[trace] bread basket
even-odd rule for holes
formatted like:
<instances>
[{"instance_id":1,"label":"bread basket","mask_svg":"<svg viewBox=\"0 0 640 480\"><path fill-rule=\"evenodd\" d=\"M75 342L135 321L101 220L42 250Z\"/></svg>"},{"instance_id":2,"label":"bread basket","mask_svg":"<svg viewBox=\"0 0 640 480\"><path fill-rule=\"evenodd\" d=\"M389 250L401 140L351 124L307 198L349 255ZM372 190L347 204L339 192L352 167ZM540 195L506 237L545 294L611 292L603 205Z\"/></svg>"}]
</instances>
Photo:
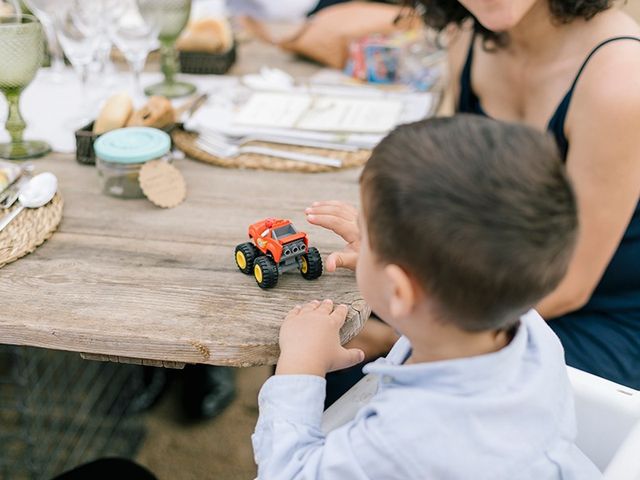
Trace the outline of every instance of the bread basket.
<instances>
[{"instance_id":1,"label":"bread basket","mask_svg":"<svg viewBox=\"0 0 640 480\"><path fill-rule=\"evenodd\" d=\"M221 75L227 73L236 60L236 44L234 42L229 50L223 53L212 53L184 51L179 51L179 56L181 67L181 72L189 74L214 74Z\"/></svg>"}]
</instances>

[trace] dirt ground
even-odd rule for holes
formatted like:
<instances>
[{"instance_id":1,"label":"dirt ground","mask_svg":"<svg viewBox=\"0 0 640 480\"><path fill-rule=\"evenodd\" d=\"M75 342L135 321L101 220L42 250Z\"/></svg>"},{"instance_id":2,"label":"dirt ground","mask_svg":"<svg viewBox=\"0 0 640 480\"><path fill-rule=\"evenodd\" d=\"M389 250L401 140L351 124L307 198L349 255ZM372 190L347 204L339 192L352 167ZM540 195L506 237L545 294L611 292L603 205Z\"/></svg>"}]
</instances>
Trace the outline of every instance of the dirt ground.
<instances>
[{"instance_id":1,"label":"dirt ground","mask_svg":"<svg viewBox=\"0 0 640 480\"><path fill-rule=\"evenodd\" d=\"M221 416L211 421L195 424L186 424L180 419L175 388L150 414L147 420L148 430L146 439L137 458L140 463L148 467L162 480L245 480L255 478L256 473L250 439L257 417L257 392L270 373L270 369L266 367L258 367L237 370L237 399ZM628 0L625 9L631 13L640 21L640 0Z\"/></svg>"},{"instance_id":2,"label":"dirt ground","mask_svg":"<svg viewBox=\"0 0 640 480\"><path fill-rule=\"evenodd\" d=\"M256 472L250 438L257 418L257 396L259 389L271 372L270 367L257 367L236 370L237 397L231 406L215 419L198 423L188 423L181 417L178 399L177 383L147 417L147 437L137 457L137 461L151 470L162 480L245 480L255 478Z\"/></svg>"}]
</instances>

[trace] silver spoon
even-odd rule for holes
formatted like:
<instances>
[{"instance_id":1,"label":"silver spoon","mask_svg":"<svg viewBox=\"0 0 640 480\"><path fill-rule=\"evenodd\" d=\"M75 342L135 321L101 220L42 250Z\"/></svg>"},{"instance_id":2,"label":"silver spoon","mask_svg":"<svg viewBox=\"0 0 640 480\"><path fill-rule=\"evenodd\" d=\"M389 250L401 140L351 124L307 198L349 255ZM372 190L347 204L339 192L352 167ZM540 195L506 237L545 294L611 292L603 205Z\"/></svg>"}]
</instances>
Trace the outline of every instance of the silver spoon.
<instances>
[{"instance_id":1,"label":"silver spoon","mask_svg":"<svg viewBox=\"0 0 640 480\"><path fill-rule=\"evenodd\" d=\"M38 208L44 206L52 200L57 190L57 179L54 174L47 172L34 176L21 190L18 199L20 206L0 220L0 232L26 208Z\"/></svg>"}]
</instances>

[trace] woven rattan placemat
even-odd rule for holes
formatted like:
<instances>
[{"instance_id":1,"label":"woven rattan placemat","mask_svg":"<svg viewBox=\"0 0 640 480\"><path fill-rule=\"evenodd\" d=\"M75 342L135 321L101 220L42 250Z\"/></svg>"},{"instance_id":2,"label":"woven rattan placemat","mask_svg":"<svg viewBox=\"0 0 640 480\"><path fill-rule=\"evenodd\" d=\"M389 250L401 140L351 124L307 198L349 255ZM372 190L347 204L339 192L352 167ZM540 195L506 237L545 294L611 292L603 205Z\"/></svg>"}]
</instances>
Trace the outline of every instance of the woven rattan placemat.
<instances>
[{"instance_id":1,"label":"woven rattan placemat","mask_svg":"<svg viewBox=\"0 0 640 480\"><path fill-rule=\"evenodd\" d=\"M12 262L32 252L49 238L57 228L62 218L63 200L61 194L57 193L52 201L40 208L34 209L26 209L17 216L5 229L0 232L0 267Z\"/></svg>"},{"instance_id":2,"label":"woven rattan placemat","mask_svg":"<svg viewBox=\"0 0 640 480\"><path fill-rule=\"evenodd\" d=\"M174 145L190 157L197 160L219 166L229 168L256 169L314 173L333 171L341 169L358 167L364 165L372 152L364 149L354 152L318 149L314 148L296 147L257 142L254 144L285 150L311 154L328 156L342 160L343 166L339 168L300 162L255 154L244 154L231 158L220 158L203 151L196 146L197 133L188 132L176 128L172 133Z\"/></svg>"}]
</instances>

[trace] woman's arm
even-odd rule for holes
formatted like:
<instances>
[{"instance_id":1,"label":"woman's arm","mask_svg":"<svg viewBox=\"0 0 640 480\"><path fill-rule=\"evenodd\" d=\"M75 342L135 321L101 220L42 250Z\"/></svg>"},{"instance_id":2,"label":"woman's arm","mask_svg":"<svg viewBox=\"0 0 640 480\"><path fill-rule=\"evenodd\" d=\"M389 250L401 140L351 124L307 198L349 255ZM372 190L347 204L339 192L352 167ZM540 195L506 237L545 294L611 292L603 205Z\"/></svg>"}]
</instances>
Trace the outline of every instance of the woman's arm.
<instances>
[{"instance_id":1,"label":"woman's arm","mask_svg":"<svg viewBox=\"0 0 640 480\"><path fill-rule=\"evenodd\" d=\"M536 308L544 318L552 318L579 309L588 301L617 249L640 197L640 41L619 41L606 46L592 58L577 86L567 120L566 131L570 146L567 162L568 172L575 189L579 209L580 231L575 252L567 274L557 289L544 299Z\"/></svg>"}]
</instances>

